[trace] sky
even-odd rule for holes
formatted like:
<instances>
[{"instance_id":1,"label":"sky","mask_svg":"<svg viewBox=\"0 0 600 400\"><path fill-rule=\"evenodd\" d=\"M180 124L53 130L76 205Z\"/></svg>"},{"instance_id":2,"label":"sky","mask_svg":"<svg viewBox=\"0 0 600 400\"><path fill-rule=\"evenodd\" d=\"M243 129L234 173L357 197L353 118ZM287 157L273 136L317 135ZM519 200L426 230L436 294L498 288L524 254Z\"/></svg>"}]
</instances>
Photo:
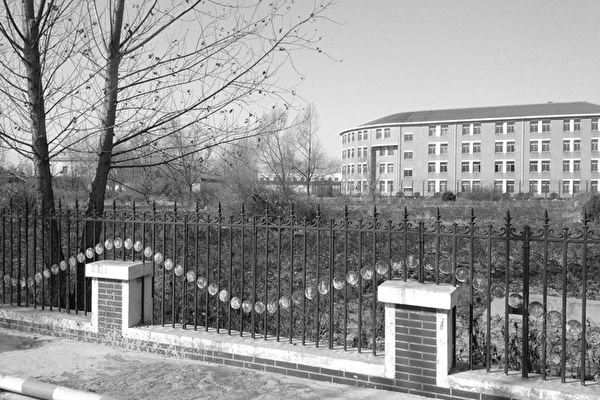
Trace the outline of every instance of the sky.
<instances>
[{"instance_id":1,"label":"sky","mask_svg":"<svg viewBox=\"0 0 600 400\"><path fill-rule=\"evenodd\" d=\"M333 157L339 158L340 150L339 131L397 112L435 109L552 102L586 101L600 104L600 0L339 0L326 14L336 23L321 23L318 29L323 38L320 46L328 55L305 52L295 58L296 65L306 80L296 91L304 100L314 104L319 113L320 129L319 135L326 150Z\"/></svg>"}]
</instances>

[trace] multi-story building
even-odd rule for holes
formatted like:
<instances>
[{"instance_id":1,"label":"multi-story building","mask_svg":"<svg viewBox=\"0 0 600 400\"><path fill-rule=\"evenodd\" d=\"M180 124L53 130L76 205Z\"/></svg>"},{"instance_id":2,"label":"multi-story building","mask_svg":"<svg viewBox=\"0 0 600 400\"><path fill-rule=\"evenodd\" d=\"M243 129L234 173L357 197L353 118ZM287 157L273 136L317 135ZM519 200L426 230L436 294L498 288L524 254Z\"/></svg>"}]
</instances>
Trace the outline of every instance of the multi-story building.
<instances>
[{"instance_id":1,"label":"multi-story building","mask_svg":"<svg viewBox=\"0 0 600 400\"><path fill-rule=\"evenodd\" d=\"M397 193L431 195L448 190L458 192L469 191L484 187L494 188L506 193L528 192L539 196L555 192L563 197L580 192L597 192L600 180L600 133L599 129L600 105L584 102L574 102L407 112L390 115L340 133L341 152L342 193L355 194L373 191L386 195L393 195Z\"/></svg>"}]
</instances>

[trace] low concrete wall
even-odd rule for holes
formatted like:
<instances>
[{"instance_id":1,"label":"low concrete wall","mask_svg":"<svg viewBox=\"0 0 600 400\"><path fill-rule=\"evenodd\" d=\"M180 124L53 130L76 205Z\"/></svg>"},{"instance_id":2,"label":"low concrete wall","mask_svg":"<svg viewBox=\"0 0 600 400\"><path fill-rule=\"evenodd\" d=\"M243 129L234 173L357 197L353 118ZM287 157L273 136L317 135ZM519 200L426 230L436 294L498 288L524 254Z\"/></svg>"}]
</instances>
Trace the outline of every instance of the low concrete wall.
<instances>
[{"instance_id":1,"label":"low concrete wall","mask_svg":"<svg viewBox=\"0 0 600 400\"><path fill-rule=\"evenodd\" d=\"M119 263L118 267L97 265L88 264L93 287L92 312L86 316L0 305L0 327L30 331L149 352L330 382L447 399L553 399L557 390L572 399L600 398L600 387L586 388L587 392L571 390L579 384L564 384L549 388L533 379L523 380L516 376L503 377L502 381L493 380L495 375L482 372L451 374L453 343L452 311L462 292L451 286L424 285L411 282L389 281L379 286L379 300L386 304L385 318L386 348L385 355L375 356L368 354L298 345L290 345L287 341L277 342L275 338L259 339L188 329L147 325L151 309L150 270L138 263ZM507 390L514 385L520 390Z\"/></svg>"}]
</instances>

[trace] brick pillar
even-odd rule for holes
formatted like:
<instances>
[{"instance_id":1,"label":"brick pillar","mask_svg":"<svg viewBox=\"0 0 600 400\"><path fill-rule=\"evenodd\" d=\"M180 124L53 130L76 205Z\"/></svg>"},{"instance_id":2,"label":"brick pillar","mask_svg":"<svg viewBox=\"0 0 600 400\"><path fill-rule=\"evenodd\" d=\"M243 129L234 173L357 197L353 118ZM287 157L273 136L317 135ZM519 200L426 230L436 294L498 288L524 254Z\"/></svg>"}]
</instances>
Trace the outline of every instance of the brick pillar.
<instances>
[{"instance_id":1,"label":"brick pillar","mask_svg":"<svg viewBox=\"0 0 600 400\"><path fill-rule=\"evenodd\" d=\"M102 336L112 339L121 338L125 329L139 324L150 323L152 310L152 295L151 279L153 271L151 263L124 261L104 260L86 264L86 277L92 278L92 324Z\"/></svg>"},{"instance_id":2,"label":"brick pillar","mask_svg":"<svg viewBox=\"0 0 600 400\"><path fill-rule=\"evenodd\" d=\"M460 288L448 285L439 285L409 281L389 280L378 286L378 301L385 303L385 364L386 376L396 380L396 385L409 389L423 391L425 386L433 386L448 387L447 377L454 359L454 330L452 313L460 297L467 292Z\"/></svg>"}]
</instances>

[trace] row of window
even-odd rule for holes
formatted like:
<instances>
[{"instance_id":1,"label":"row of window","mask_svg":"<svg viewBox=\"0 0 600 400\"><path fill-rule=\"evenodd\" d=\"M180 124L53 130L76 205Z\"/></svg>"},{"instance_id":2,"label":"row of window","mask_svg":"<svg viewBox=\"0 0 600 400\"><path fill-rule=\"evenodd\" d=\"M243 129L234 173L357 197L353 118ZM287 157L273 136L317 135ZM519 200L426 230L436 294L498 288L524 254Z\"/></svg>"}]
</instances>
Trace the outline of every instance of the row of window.
<instances>
[{"instance_id":1,"label":"row of window","mask_svg":"<svg viewBox=\"0 0 600 400\"><path fill-rule=\"evenodd\" d=\"M529 123L529 133L550 132L551 124L551 120L531 120ZM354 132L349 132L342 135L342 144L357 141L368 140L368 130L362 130ZM506 122L495 122L495 134L509 134L515 132L515 121L508 121ZM461 126L462 135L477 135L481 134L481 123L463 123ZM564 132L576 132L581 130L581 119L564 119L562 122ZM449 125L429 125L428 130L429 136L444 136L448 134ZM376 128L375 133L376 139L388 138L392 136L390 128ZM599 130L599 118L594 118L591 122L591 128L594 132ZM413 133L409 132L404 134L404 141L407 142L413 141Z\"/></svg>"},{"instance_id":2,"label":"row of window","mask_svg":"<svg viewBox=\"0 0 600 400\"><path fill-rule=\"evenodd\" d=\"M550 194L551 184L550 180L529 180L529 192L533 194ZM563 180L560 187L562 194L578 194L581 190L581 180ZM347 193L351 193L355 190L359 193L363 192L365 193L369 192L368 180L357 181L356 186L353 180L347 180L344 186ZM427 183L427 193L445 192L449 186L447 180L429 180ZM494 180L494 189L506 193L515 193L515 180ZM461 192L475 191L482 188L480 180L461 180L460 185ZM381 180L379 183L379 192L386 194L394 194L394 182L391 180ZM598 180L592 180L590 183L590 189L592 193L597 193L599 186ZM404 187L404 192L413 192L413 187L408 185Z\"/></svg>"},{"instance_id":3,"label":"row of window","mask_svg":"<svg viewBox=\"0 0 600 400\"><path fill-rule=\"evenodd\" d=\"M354 180L349 180L344 183L346 193L350 193L355 191L358 193L369 193L369 185L367 180L358 180L355 185ZM379 192L385 194L394 194L394 181L390 180L379 180Z\"/></svg>"},{"instance_id":4,"label":"row of window","mask_svg":"<svg viewBox=\"0 0 600 400\"><path fill-rule=\"evenodd\" d=\"M395 146L384 146L379 148L379 156L393 156L397 147ZM356 147L356 154L357 158L368 158L368 147ZM342 151L342 159L353 158L355 154L355 148L349 148Z\"/></svg>"},{"instance_id":5,"label":"row of window","mask_svg":"<svg viewBox=\"0 0 600 400\"><path fill-rule=\"evenodd\" d=\"M342 144L358 141L368 140L369 135L368 130L364 130L360 131L354 132L349 132L342 135ZM384 128L382 129L380 128L375 130L376 139L387 138L391 137L391 128Z\"/></svg>"},{"instance_id":6,"label":"row of window","mask_svg":"<svg viewBox=\"0 0 600 400\"><path fill-rule=\"evenodd\" d=\"M534 139L530 141L529 148L529 152L551 152L551 140L545 140ZM495 153L515 153L515 141L508 140L506 141L495 141ZM481 142L462 142L460 151L464 154L475 154L481 152ZM428 143L428 154L433 155L448 154L448 143ZM575 152L581 150L581 139L563 139L563 152ZM390 156L394 155L396 146L379 147L379 155L383 156L387 155ZM368 147L356 147L358 158L367 157ZM354 157L354 149L350 148L342 151L342 159ZM599 151L599 139L595 138L591 140L591 151ZM404 159L410 159L412 158L412 151L408 152L404 152ZM406 158L406 153L411 154Z\"/></svg>"}]
</instances>

